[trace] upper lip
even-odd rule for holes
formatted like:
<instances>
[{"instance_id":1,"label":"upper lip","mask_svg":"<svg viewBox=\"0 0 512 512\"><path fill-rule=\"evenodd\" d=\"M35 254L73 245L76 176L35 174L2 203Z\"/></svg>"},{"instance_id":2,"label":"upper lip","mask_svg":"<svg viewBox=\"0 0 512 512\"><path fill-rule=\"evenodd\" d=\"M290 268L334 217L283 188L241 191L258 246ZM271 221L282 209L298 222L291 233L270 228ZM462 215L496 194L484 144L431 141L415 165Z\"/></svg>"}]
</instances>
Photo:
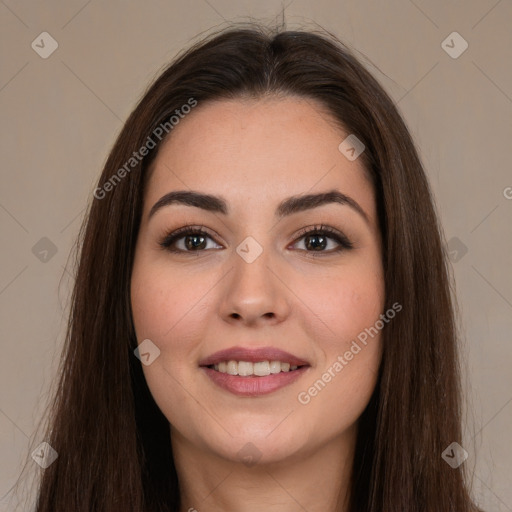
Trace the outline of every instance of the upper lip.
<instances>
[{"instance_id":1,"label":"upper lip","mask_svg":"<svg viewBox=\"0 0 512 512\"><path fill-rule=\"evenodd\" d=\"M277 361L286 362L298 366L309 365L308 362L293 355L285 351L272 347L252 348L248 348L236 346L216 352L200 361L199 366L210 366L225 361L245 361L254 363L264 361Z\"/></svg>"}]
</instances>

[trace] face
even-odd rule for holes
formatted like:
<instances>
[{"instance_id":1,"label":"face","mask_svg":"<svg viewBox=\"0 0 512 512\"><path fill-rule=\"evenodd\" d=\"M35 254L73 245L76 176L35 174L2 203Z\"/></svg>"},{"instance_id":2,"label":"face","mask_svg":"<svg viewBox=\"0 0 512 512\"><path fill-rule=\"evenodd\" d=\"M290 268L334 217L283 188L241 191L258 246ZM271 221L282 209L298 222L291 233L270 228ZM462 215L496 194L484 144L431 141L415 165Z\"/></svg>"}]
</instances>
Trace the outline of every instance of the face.
<instances>
[{"instance_id":1,"label":"face","mask_svg":"<svg viewBox=\"0 0 512 512\"><path fill-rule=\"evenodd\" d=\"M138 343L148 338L151 355L143 369L151 394L171 425L173 433L203 453L240 461L249 442L255 445L260 463L295 459L333 442L354 439L355 426L373 391L381 355L380 327L385 299L380 238L374 193L359 158L350 162L337 147L347 137L315 101L290 97L259 100L225 100L199 105L175 127L156 157L145 192L143 212L131 281L131 300ZM218 199L185 201L185 193L173 199L169 194L177 191L203 193ZM318 199L302 200L311 195Z\"/></svg>"}]
</instances>

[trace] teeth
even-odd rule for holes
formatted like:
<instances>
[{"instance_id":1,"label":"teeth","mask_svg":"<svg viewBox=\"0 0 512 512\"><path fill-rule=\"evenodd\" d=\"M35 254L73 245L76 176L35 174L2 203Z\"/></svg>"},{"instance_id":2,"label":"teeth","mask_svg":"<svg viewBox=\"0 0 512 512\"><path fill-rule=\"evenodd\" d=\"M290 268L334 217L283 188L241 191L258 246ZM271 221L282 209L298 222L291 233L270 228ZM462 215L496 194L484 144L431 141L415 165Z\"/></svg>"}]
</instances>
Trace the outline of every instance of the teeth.
<instances>
[{"instance_id":1,"label":"teeth","mask_svg":"<svg viewBox=\"0 0 512 512\"><path fill-rule=\"evenodd\" d=\"M260 362L254 363L253 368L253 374L259 376L266 376L270 375L270 365L269 361L262 361L264 362Z\"/></svg>"},{"instance_id":2,"label":"teeth","mask_svg":"<svg viewBox=\"0 0 512 512\"><path fill-rule=\"evenodd\" d=\"M270 365L270 372L271 374L275 374L280 373L281 369L281 363L278 361L271 361L269 367Z\"/></svg>"},{"instance_id":3,"label":"teeth","mask_svg":"<svg viewBox=\"0 0 512 512\"><path fill-rule=\"evenodd\" d=\"M251 362L245 362L241 361L239 362L238 363L238 375L243 376L248 376L253 374L254 372L253 367L253 363Z\"/></svg>"},{"instance_id":4,"label":"teeth","mask_svg":"<svg viewBox=\"0 0 512 512\"><path fill-rule=\"evenodd\" d=\"M214 369L222 373L226 373L231 375L248 376L267 376L271 374L276 374L282 372L289 372L297 369L298 365L290 365L289 363L277 361L263 361L254 363L250 362L229 360L231 361L224 361L214 365Z\"/></svg>"},{"instance_id":5,"label":"teeth","mask_svg":"<svg viewBox=\"0 0 512 512\"><path fill-rule=\"evenodd\" d=\"M238 375L238 363L235 361L228 361L227 364L226 373L230 374L231 375Z\"/></svg>"}]
</instances>

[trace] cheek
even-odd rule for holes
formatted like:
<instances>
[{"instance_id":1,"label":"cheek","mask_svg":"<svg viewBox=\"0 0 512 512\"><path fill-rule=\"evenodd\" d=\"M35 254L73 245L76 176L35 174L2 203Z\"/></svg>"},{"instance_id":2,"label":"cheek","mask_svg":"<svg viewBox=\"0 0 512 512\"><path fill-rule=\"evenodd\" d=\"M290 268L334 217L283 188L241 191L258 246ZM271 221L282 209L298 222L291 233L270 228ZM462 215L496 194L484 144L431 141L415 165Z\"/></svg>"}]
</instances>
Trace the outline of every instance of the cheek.
<instances>
[{"instance_id":1,"label":"cheek","mask_svg":"<svg viewBox=\"0 0 512 512\"><path fill-rule=\"evenodd\" d=\"M324 351L341 350L349 340L355 339L360 332L374 324L382 312L384 305L384 289L382 277L379 272L373 272L365 268L358 269L351 267L330 276L321 280L303 280L301 286L301 291L296 294L302 298L296 305L304 310L299 317L308 322L309 326L304 325L305 331L310 331L316 326L318 330L316 336L311 332L312 338L322 342Z\"/></svg>"},{"instance_id":2,"label":"cheek","mask_svg":"<svg viewBox=\"0 0 512 512\"><path fill-rule=\"evenodd\" d=\"M214 284L208 282L208 275L200 279L182 270L178 272L154 261L147 262L141 257L134 265L131 283L131 298L133 319L138 342L148 338L158 347L160 353L153 363L142 367L148 386L155 401L171 423L191 420L186 416L187 402L190 398L186 390L189 381L191 364L196 362L200 339L204 338L209 307L206 293Z\"/></svg>"},{"instance_id":3,"label":"cheek","mask_svg":"<svg viewBox=\"0 0 512 512\"><path fill-rule=\"evenodd\" d=\"M343 313L340 319L340 325L346 325L349 330L350 337L354 338L365 329L375 324L384 307L384 293L382 284L380 280L371 276L360 277L351 284L351 288L347 288L342 294L339 306Z\"/></svg>"},{"instance_id":4,"label":"cheek","mask_svg":"<svg viewBox=\"0 0 512 512\"><path fill-rule=\"evenodd\" d=\"M297 399L307 412L305 422L311 422L311 429L318 418L322 418L322 428L333 435L350 427L361 414L368 403L376 383L382 350L381 338L383 334L375 326L383 312L384 302L384 288L382 272L378 264L372 265L354 265L344 271L340 271L335 279L325 280L321 291L318 285L308 291L308 300L315 304L311 308L323 322L326 335L315 339L320 340L317 347L322 355L318 366L305 384ZM313 328L314 319L310 312L309 317L311 321L309 329Z\"/></svg>"},{"instance_id":5,"label":"cheek","mask_svg":"<svg viewBox=\"0 0 512 512\"><path fill-rule=\"evenodd\" d=\"M158 264L147 264L142 260L134 265L131 284L131 299L134 322L138 340L146 338L154 339L161 348L165 347L169 340L175 337L175 333L183 328L186 323L188 329L192 325L200 324L200 322L194 322L194 317L200 316L204 310L204 296L209 287L208 282L202 280L200 287L193 275L181 270L177 272L165 267L161 268Z\"/></svg>"}]
</instances>

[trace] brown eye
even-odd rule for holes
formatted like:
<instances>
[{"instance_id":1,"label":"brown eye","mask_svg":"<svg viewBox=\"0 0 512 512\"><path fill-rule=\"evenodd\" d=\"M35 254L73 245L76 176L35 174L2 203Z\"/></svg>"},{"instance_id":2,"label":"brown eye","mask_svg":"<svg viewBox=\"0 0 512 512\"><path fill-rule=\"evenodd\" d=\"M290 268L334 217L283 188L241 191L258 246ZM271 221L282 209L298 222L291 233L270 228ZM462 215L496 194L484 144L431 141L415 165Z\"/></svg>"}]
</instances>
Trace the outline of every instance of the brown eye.
<instances>
[{"instance_id":1,"label":"brown eye","mask_svg":"<svg viewBox=\"0 0 512 512\"><path fill-rule=\"evenodd\" d=\"M309 253L315 253L328 255L342 251L351 249L353 246L352 242L342 233L327 226L322 225L311 228L304 228L300 234L300 236L295 244L298 244L298 241L304 240L305 251ZM329 245L329 241L334 241L334 246L329 250L325 250Z\"/></svg>"},{"instance_id":2,"label":"brown eye","mask_svg":"<svg viewBox=\"0 0 512 512\"><path fill-rule=\"evenodd\" d=\"M167 235L159 244L164 248L172 252L199 252L212 247L207 247L208 243L208 239L214 241L210 234L203 230L203 228L196 228L184 227Z\"/></svg>"}]
</instances>

